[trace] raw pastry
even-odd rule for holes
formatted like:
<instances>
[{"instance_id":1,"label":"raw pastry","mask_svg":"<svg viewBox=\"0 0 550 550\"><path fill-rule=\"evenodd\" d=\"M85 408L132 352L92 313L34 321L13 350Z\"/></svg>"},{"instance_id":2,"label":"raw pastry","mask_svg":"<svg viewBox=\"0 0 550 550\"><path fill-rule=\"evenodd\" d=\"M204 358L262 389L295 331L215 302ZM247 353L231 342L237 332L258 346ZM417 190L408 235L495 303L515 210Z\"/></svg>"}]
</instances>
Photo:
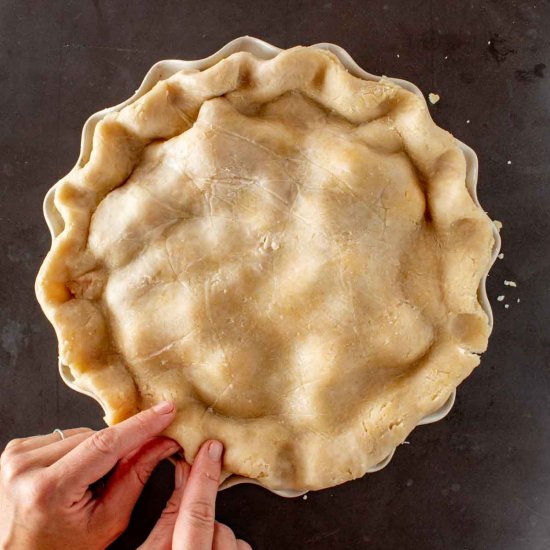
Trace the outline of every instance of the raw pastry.
<instances>
[{"instance_id":1,"label":"raw pastry","mask_svg":"<svg viewBox=\"0 0 550 550\"><path fill-rule=\"evenodd\" d=\"M366 81L350 75L337 58L325 50L298 47L265 61L245 52L234 54L204 71L182 71L161 82L132 104L106 117L96 126L91 154L58 183L54 201L66 224L40 270L36 287L39 301L58 334L60 359L70 370L80 388L93 392L104 405L107 423L117 422L166 397L176 402L178 418L167 434L179 441L190 461L205 438L218 438L226 445L224 471L252 478L273 489L321 489L361 476L402 442L422 417L440 407L476 365L488 342L489 322L476 297L480 281L489 268L493 238L490 220L471 198L465 186L465 159L452 135L433 124L423 100L388 80Z\"/></svg>"}]
</instances>

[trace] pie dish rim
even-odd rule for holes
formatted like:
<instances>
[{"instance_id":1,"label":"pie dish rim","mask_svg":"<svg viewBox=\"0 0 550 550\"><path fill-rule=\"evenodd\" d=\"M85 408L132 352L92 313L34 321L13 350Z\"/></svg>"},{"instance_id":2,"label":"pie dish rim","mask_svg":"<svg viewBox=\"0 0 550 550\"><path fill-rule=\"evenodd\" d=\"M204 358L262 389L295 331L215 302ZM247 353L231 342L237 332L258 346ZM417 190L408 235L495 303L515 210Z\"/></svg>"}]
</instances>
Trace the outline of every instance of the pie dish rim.
<instances>
[{"instance_id":1,"label":"pie dish rim","mask_svg":"<svg viewBox=\"0 0 550 550\"><path fill-rule=\"evenodd\" d=\"M120 104L103 109L91 115L85 122L82 130L80 151L76 166L82 166L88 157L92 147L93 132L97 123L110 113L115 112L132 103L151 89L156 83L167 78L182 68L203 70L234 53L241 52L248 52L264 59L271 59L284 50L257 38L246 36L242 36L231 41L210 56L196 60L184 60L172 59L159 61L152 66L133 95ZM356 63L348 52L339 46L331 43L318 43L309 47L327 50L333 53L343 64L350 73L366 80L377 81L383 77L365 71ZM491 259L487 271L481 279L478 289L478 297L482 308L488 317L489 331L493 329L493 315L486 291L486 278L500 251L501 243L499 232L493 222L492 227L494 242ZM476 153L467 145L455 138L466 159L466 186L475 204L481 208L477 195L478 161ZM43 213L53 241L63 228L63 221L54 204L55 183L47 192L43 204ZM443 419L453 407L456 396L456 388L441 408L422 419L416 426L433 423ZM59 361L58 366L61 377L65 384L75 391L93 398L105 409L98 396L77 386L68 368ZM220 490L244 483L263 486L256 480L231 474L220 486ZM406 80L390 77L385 77L421 98L426 105L426 99L417 86ZM297 497L303 495L308 491L282 490L267 489L281 497ZM366 473L372 473L383 469L391 460L395 451L395 447L384 460L369 469Z\"/></svg>"}]
</instances>

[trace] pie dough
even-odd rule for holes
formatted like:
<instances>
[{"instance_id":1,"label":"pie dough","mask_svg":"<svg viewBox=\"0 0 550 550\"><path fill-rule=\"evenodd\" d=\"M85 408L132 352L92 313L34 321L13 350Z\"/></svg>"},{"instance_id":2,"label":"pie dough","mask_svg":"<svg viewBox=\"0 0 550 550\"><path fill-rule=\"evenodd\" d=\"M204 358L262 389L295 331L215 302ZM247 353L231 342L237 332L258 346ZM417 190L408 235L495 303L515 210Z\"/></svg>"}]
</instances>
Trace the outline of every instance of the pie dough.
<instances>
[{"instance_id":1,"label":"pie dough","mask_svg":"<svg viewBox=\"0 0 550 550\"><path fill-rule=\"evenodd\" d=\"M65 223L39 273L36 288L39 301L58 334L60 361L69 367L78 387L96 395L106 409L106 422L113 424L165 398L175 401L178 417L166 433L181 443L190 462L206 438L218 438L225 444L224 472L252 478L271 489L321 489L361 476L400 444L423 417L441 407L458 384L477 366L490 332L489 321L478 300L477 290L490 265L493 242L491 222L465 187L466 161L453 136L433 124L424 101L387 79L376 82L353 77L333 54L323 50L298 46L265 61L247 53L236 53L203 71L184 70L155 85L147 94L96 124L91 152L56 186L55 203Z\"/></svg>"}]
</instances>

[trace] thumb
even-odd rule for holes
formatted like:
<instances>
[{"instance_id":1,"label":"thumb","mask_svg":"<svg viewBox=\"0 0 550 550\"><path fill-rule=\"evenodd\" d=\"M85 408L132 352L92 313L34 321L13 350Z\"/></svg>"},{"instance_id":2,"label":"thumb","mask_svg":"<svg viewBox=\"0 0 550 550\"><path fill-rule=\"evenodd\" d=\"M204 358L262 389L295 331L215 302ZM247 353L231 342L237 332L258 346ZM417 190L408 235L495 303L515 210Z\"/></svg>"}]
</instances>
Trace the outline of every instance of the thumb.
<instances>
[{"instance_id":1,"label":"thumb","mask_svg":"<svg viewBox=\"0 0 550 550\"><path fill-rule=\"evenodd\" d=\"M189 465L184 460L177 460L175 470L175 488L160 517L148 537L138 550L170 550L172 547L173 534L176 521L183 496L184 489L189 475L190 469Z\"/></svg>"}]
</instances>

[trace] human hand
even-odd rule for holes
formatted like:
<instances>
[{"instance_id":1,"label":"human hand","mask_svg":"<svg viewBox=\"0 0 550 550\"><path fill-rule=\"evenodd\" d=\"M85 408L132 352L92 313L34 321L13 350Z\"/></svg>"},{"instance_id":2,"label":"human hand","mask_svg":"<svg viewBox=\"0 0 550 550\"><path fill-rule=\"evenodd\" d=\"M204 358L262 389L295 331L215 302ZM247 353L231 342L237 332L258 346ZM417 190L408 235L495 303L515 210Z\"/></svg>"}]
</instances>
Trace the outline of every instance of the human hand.
<instances>
[{"instance_id":1,"label":"human hand","mask_svg":"<svg viewBox=\"0 0 550 550\"><path fill-rule=\"evenodd\" d=\"M177 461L175 476L175 490L158 522L146 541L138 550L251 550L250 544L236 538L232 530L227 526L215 521L215 503L220 480L221 468L222 444L217 441L207 441L202 446L191 467L183 461Z\"/></svg>"},{"instance_id":2,"label":"human hand","mask_svg":"<svg viewBox=\"0 0 550 550\"><path fill-rule=\"evenodd\" d=\"M2 548L63 549L71 548L88 549L105 548L123 532L127 525L133 508L150 474L158 463L179 449L179 445L172 440L158 436L175 418L175 409L172 403L164 402L115 426L96 432L86 428L66 430L62 440L57 433L10 441L0 459L0 544ZM103 490L96 494L91 486L114 468Z\"/></svg>"},{"instance_id":3,"label":"human hand","mask_svg":"<svg viewBox=\"0 0 550 550\"><path fill-rule=\"evenodd\" d=\"M86 428L66 430L62 441L57 433L11 441L0 458L0 547L7 548L57 549L62 548L97 549L106 547L124 531L129 521L132 510L148 478L158 463L178 450L180 446L172 440L158 436L175 418L175 409L172 403L162 403L115 426L96 432ZM147 543L164 540L171 524L173 531L177 523L171 519L179 509L190 468L179 461L176 473L177 487ZM199 504L190 504L190 515L196 523L201 515L198 511L207 509L201 500ZM93 484L111 472L104 488L98 492L94 491ZM197 467L199 485L212 486L203 479L205 470ZM188 542L184 535L183 541L187 546L178 545L173 548L204 548ZM171 548L169 544L149 546L156 549ZM189 488L198 484L189 482ZM196 502L188 497L185 501Z\"/></svg>"}]
</instances>

